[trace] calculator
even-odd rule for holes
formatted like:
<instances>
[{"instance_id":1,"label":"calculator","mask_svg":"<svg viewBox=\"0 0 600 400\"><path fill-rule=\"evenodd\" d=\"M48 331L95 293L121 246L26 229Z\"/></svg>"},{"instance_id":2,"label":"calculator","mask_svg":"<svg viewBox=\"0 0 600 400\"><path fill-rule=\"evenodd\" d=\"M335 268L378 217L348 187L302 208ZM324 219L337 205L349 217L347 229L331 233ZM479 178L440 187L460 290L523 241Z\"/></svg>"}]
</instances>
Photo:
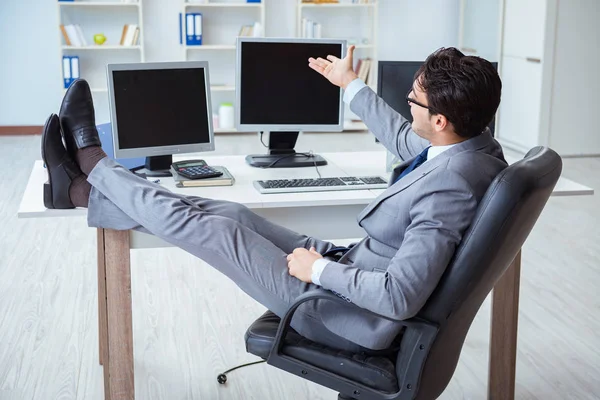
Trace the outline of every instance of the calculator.
<instances>
[{"instance_id":1,"label":"calculator","mask_svg":"<svg viewBox=\"0 0 600 400\"><path fill-rule=\"evenodd\" d=\"M191 179L199 179L217 177L223 175L223 173L207 165L204 160L190 160L186 161L174 162L171 166L174 171L186 178Z\"/></svg>"}]
</instances>

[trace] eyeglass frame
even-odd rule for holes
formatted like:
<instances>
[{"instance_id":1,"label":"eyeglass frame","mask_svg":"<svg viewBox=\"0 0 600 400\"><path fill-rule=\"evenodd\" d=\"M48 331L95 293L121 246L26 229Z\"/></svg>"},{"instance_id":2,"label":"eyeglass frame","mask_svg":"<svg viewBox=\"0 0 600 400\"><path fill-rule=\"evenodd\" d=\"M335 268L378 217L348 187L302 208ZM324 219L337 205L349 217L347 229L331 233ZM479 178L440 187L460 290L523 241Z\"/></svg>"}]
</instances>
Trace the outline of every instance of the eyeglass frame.
<instances>
[{"instance_id":1,"label":"eyeglass frame","mask_svg":"<svg viewBox=\"0 0 600 400\"><path fill-rule=\"evenodd\" d=\"M428 110L433 114L440 114L430 107L421 103L414 99L408 96L413 91L412 87L407 93L405 99L408 103L412 103Z\"/></svg>"}]
</instances>

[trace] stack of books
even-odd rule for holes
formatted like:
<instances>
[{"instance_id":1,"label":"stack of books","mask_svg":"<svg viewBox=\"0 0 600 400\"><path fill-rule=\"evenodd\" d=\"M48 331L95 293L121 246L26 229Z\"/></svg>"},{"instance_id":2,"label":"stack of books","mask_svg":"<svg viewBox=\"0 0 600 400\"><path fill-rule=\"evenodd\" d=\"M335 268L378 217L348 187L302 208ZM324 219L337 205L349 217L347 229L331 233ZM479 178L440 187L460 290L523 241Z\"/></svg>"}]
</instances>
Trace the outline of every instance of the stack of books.
<instances>
[{"instance_id":1,"label":"stack of books","mask_svg":"<svg viewBox=\"0 0 600 400\"><path fill-rule=\"evenodd\" d=\"M60 29L62 33L64 39L67 46L71 46L80 47L88 45L82 30L79 24L71 24L69 25L60 25Z\"/></svg>"},{"instance_id":2,"label":"stack of books","mask_svg":"<svg viewBox=\"0 0 600 400\"><path fill-rule=\"evenodd\" d=\"M301 37L306 38L322 38L322 28L321 24L306 18L302 18L301 33Z\"/></svg>"},{"instance_id":3,"label":"stack of books","mask_svg":"<svg viewBox=\"0 0 600 400\"><path fill-rule=\"evenodd\" d=\"M369 82L371 78L371 76L370 72L372 64L372 60L369 58L362 58L357 61L357 66L356 64L355 72L358 76L359 80L360 79L368 85L370 84Z\"/></svg>"},{"instance_id":4,"label":"stack of books","mask_svg":"<svg viewBox=\"0 0 600 400\"><path fill-rule=\"evenodd\" d=\"M240 29L238 36L259 37L263 36L263 32L262 25L260 22L256 22L252 25L243 25Z\"/></svg>"},{"instance_id":5,"label":"stack of books","mask_svg":"<svg viewBox=\"0 0 600 400\"><path fill-rule=\"evenodd\" d=\"M171 173L176 183L176 187L180 188L187 187L198 187L221 186L230 186L234 184L235 180L229 171L225 167L221 166L210 166L213 168L223 173L223 175L216 177L211 178L195 179L189 179L180 175L171 167Z\"/></svg>"},{"instance_id":6,"label":"stack of books","mask_svg":"<svg viewBox=\"0 0 600 400\"><path fill-rule=\"evenodd\" d=\"M119 44L122 46L134 46L139 44L139 39L140 29L137 24L127 24L123 27L121 39Z\"/></svg>"}]
</instances>

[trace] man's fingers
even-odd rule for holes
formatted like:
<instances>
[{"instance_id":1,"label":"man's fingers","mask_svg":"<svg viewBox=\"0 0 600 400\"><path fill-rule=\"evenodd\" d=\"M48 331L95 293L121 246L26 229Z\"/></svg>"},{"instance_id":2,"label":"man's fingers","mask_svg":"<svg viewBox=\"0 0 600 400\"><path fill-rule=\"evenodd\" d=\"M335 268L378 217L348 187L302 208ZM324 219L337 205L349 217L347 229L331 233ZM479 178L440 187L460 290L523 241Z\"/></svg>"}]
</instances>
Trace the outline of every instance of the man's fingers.
<instances>
[{"instance_id":1,"label":"man's fingers","mask_svg":"<svg viewBox=\"0 0 600 400\"><path fill-rule=\"evenodd\" d=\"M332 55L328 55L327 57L327 61L328 60L332 62L338 61L340 59Z\"/></svg>"},{"instance_id":2,"label":"man's fingers","mask_svg":"<svg viewBox=\"0 0 600 400\"><path fill-rule=\"evenodd\" d=\"M351 45L350 47L349 45L347 52L347 56L345 57L352 57L353 55L353 53L355 49L355 45Z\"/></svg>"},{"instance_id":3,"label":"man's fingers","mask_svg":"<svg viewBox=\"0 0 600 400\"><path fill-rule=\"evenodd\" d=\"M325 69L321 67L316 64L312 63L309 63L309 67L318 72L322 75L324 75L324 73Z\"/></svg>"},{"instance_id":4,"label":"man's fingers","mask_svg":"<svg viewBox=\"0 0 600 400\"><path fill-rule=\"evenodd\" d=\"M329 61L324 59L320 57L318 59L317 57L316 63L320 66L324 68L331 64L330 63Z\"/></svg>"}]
</instances>

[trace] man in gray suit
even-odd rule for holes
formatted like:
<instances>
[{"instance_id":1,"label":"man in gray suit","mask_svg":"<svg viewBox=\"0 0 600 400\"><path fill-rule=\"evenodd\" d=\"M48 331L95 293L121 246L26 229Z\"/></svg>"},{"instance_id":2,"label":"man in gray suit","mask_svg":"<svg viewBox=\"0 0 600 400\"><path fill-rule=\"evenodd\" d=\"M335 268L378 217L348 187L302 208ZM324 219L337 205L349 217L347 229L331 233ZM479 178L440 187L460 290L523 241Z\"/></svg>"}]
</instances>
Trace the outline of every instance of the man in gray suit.
<instances>
[{"instance_id":1,"label":"man in gray suit","mask_svg":"<svg viewBox=\"0 0 600 400\"><path fill-rule=\"evenodd\" d=\"M400 321L415 315L430 296L474 216L479 202L494 178L506 165L501 149L486 127L495 113L500 101L501 83L493 64L479 58L465 56L456 49L441 49L430 56L416 75L413 87L407 97L414 120L412 124L392 109L357 77L352 70L353 45L345 58L309 59L309 66L336 85L345 89L344 99L387 149L404 161L393 172L389 187L357 217L367 236L349 249L338 249L331 243L297 233L263 219L239 204L176 194L135 175L104 155L97 136L89 87L85 81L75 81L65 96L59 118L53 114L46 124L43 135L42 150L50 175L45 202L48 208L88 207L88 226L122 230L133 229L151 233L197 256L229 277L244 291L281 317L298 296L320 286L359 306L353 309L321 301L302 305L291 324L304 337L341 349L367 352L388 348L400 331L398 324L364 313L364 308ZM67 149L59 142L62 127Z\"/></svg>"}]
</instances>

